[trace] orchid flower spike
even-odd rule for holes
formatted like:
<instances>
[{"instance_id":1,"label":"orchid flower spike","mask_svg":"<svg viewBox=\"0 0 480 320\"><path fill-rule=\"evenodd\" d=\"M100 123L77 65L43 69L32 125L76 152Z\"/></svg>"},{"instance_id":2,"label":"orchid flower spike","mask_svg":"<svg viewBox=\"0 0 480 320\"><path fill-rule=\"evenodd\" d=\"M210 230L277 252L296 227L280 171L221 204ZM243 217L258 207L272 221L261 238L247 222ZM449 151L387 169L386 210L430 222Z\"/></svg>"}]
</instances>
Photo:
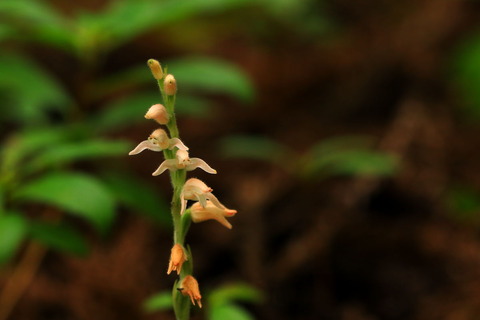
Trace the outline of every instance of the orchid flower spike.
<instances>
[{"instance_id":1,"label":"orchid flower spike","mask_svg":"<svg viewBox=\"0 0 480 320\"><path fill-rule=\"evenodd\" d=\"M211 201L207 200L205 208L198 202L197 202L191 206L191 217L193 222L197 223L208 220L215 220L217 221L229 229L233 226L229 223L225 217L230 217L234 216L238 211L226 208L219 208L212 203Z\"/></svg>"},{"instance_id":2,"label":"orchid flower spike","mask_svg":"<svg viewBox=\"0 0 480 320\"><path fill-rule=\"evenodd\" d=\"M200 180L196 178L191 178L186 181L184 185L180 196L181 200L181 209L180 213L183 214L186 208L187 200L192 200L199 201L202 207L206 208L207 204L207 200L210 200L213 205L221 209L226 209L220 202L212 193L213 190Z\"/></svg>"},{"instance_id":3,"label":"orchid flower spike","mask_svg":"<svg viewBox=\"0 0 480 320\"><path fill-rule=\"evenodd\" d=\"M162 129L157 129L151 134L147 140L143 141L132 150L128 155L135 155L147 149L154 151L161 151L165 149L172 149L176 147L181 150L188 150L188 146L187 148L180 139L176 138L169 139L167 133Z\"/></svg>"},{"instance_id":4,"label":"orchid flower spike","mask_svg":"<svg viewBox=\"0 0 480 320\"><path fill-rule=\"evenodd\" d=\"M152 119L156 121L158 123L164 125L168 124L170 117L165 107L161 104L156 104L151 106L145 115L146 120L147 119Z\"/></svg>"},{"instance_id":5,"label":"orchid flower spike","mask_svg":"<svg viewBox=\"0 0 480 320\"><path fill-rule=\"evenodd\" d=\"M175 159L167 159L160 164L156 171L152 173L153 177L159 175L168 169L168 170L173 171L180 169L184 169L187 171L191 171L197 168L200 168L208 173L215 174L218 172L209 166L205 161L199 158L189 158L188 151L184 150L177 150Z\"/></svg>"},{"instance_id":6,"label":"orchid flower spike","mask_svg":"<svg viewBox=\"0 0 480 320\"><path fill-rule=\"evenodd\" d=\"M180 288L177 289L185 296L189 296L193 305L195 305L195 301L196 301L199 307L202 308L201 299L202 297L199 290L199 286L197 281L193 276L189 275L188 275L181 281Z\"/></svg>"},{"instance_id":7,"label":"orchid flower spike","mask_svg":"<svg viewBox=\"0 0 480 320\"><path fill-rule=\"evenodd\" d=\"M171 250L171 254L167 274L169 274L173 271L177 271L177 275L180 275L183 263L188 260L188 258L183 247L179 244L178 243L173 246Z\"/></svg>"}]
</instances>

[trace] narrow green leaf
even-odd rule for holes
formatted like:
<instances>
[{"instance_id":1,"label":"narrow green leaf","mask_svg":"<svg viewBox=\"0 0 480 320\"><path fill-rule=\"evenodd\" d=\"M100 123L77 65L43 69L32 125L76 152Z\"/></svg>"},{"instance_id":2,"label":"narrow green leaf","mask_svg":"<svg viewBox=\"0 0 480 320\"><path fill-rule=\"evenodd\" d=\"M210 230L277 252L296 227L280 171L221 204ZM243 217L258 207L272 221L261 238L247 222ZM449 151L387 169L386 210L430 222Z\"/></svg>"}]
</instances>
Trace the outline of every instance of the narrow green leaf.
<instances>
[{"instance_id":1,"label":"narrow green leaf","mask_svg":"<svg viewBox=\"0 0 480 320\"><path fill-rule=\"evenodd\" d=\"M449 189L445 201L446 204L449 209L448 213L454 220L472 225L472 224L477 225L480 223L480 192L471 187L463 185L458 185Z\"/></svg>"},{"instance_id":2,"label":"narrow green leaf","mask_svg":"<svg viewBox=\"0 0 480 320\"><path fill-rule=\"evenodd\" d=\"M46 118L46 111L53 110L61 113L65 112L70 105L70 100L65 91L58 82L43 70L31 61L18 55L13 55L1 54L0 59L0 90L6 98L7 103L2 110L6 112L1 119L11 118L20 123L24 123L28 122L28 124L45 122Z\"/></svg>"},{"instance_id":3,"label":"narrow green leaf","mask_svg":"<svg viewBox=\"0 0 480 320\"><path fill-rule=\"evenodd\" d=\"M210 310L208 319L211 320L254 320L254 317L243 308L237 305L233 304L225 304L219 305L214 307Z\"/></svg>"},{"instance_id":4,"label":"narrow green leaf","mask_svg":"<svg viewBox=\"0 0 480 320\"><path fill-rule=\"evenodd\" d=\"M113 197L107 188L99 180L87 175L76 173L52 173L44 176L27 184L18 190L15 195L16 199L24 201L36 201L56 206L70 213L83 217L93 224L96 229L103 233L107 231L114 218L114 201Z\"/></svg>"},{"instance_id":5,"label":"narrow green leaf","mask_svg":"<svg viewBox=\"0 0 480 320\"><path fill-rule=\"evenodd\" d=\"M462 41L451 56L452 73L450 77L448 77L460 94L462 102L465 106L464 110L469 119L480 120L480 32L477 31L474 35Z\"/></svg>"},{"instance_id":6,"label":"narrow green leaf","mask_svg":"<svg viewBox=\"0 0 480 320\"><path fill-rule=\"evenodd\" d=\"M70 253L82 256L86 255L88 251L88 247L85 241L78 232L69 226L64 224L60 225L57 225L40 222L31 223L30 230L32 238L38 241L47 247L53 249L63 252Z\"/></svg>"},{"instance_id":7,"label":"narrow green leaf","mask_svg":"<svg viewBox=\"0 0 480 320\"><path fill-rule=\"evenodd\" d=\"M0 265L7 263L13 256L24 238L26 234L27 228L27 223L21 215L17 214L10 214L2 213L0 216Z\"/></svg>"},{"instance_id":8,"label":"narrow green leaf","mask_svg":"<svg viewBox=\"0 0 480 320\"><path fill-rule=\"evenodd\" d=\"M285 160L290 157L291 151L286 147L268 137L262 136L232 135L221 140L219 146L221 154L226 157L252 159L257 160L261 160L274 163L281 165L286 165Z\"/></svg>"},{"instance_id":9,"label":"narrow green leaf","mask_svg":"<svg viewBox=\"0 0 480 320\"><path fill-rule=\"evenodd\" d=\"M29 172L34 172L55 165L65 164L69 162L104 157L126 155L131 148L130 142L122 141L90 140L85 141L72 142L54 145L42 152L32 161L23 168Z\"/></svg>"},{"instance_id":10,"label":"narrow green leaf","mask_svg":"<svg viewBox=\"0 0 480 320\"><path fill-rule=\"evenodd\" d=\"M232 284L226 285L215 290L208 296L208 301L211 306L221 305L237 301L242 302L246 302L257 303L261 302L263 298L262 294L259 290L252 286L247 284L241 283Z\"/></svg>"},{"instance_id":11,"label":"narrow green leaf","mask_svg":"<svg viewBox=\"0 0 480 320\"><path fill-rule=\"evenodd\" d=\"M0 2L0 13L3 19L9 23L12 27L17 29L22 36L36 40L54 45L61 49L71 49L72 30L73 29L67 19L59 14L54 8L44 1L20 0L4 0Z\"/></svg>"},{"instance_id":12,"label":"narrow green leaf","mask_svg":"<svg viewBox=\"0 0 480 320\"><path fill-rule=\"evenodd\" d=\"M245 102L252 102L255 94L253 86L250 80L245 73L238 67L228 62L216 59L201 57L190 57L168 62L167 61L168 70L174 74L180 90L183 88L206 91L214 93L229 94Z\"/></svg>"},{"instance_id":13,"label":"narrow green leaf","mask_svg":"<svg viewBox=\"0 0 480 320\"><path fill-rule=\"evenodd\" d=\"M334 175L369 176L388 176L394 174L398 167L398 162L395 156L379 151L373 149L367 139L360 137L337 137L320 142L313 146L305 158L303 169L303 173L307 176L315 175L327 176Z\"/></svg>"},{"instance_id":14,"label":"narrow green leaf","mask_svg":"<svg viewBox=\"0 0 480 320\"><path fill-rule=\"evenodd\" d=\"M91 126L95 131L106 132L111 131L131 126L137 123L145 122L144 116L150 106L161 101L160 92L150 92L137 94L119 99L108 105L97 115L92 120Z\"/></svg>"},{"instance_id":15,"label":"narrow green leaf","mask_svg":"<svg viewBox=\"0 0 480 320\"><path fill-rule=\"evenodd\" d=\"M157 192L154 187L143 181L128 174L111 173L105 176L105 181L117 199L123 204L135 211L146 215L162 225L168 227L172 226L172 221L170 213L170 208L167 201L165 199L166 196Z\"/></svg>"},{"instance_id":16,"label":"narrow green leaf","mask_svg":"<svg viewBox=\"0 0 480 320\"><path fill-rule=\"evenodd\" d=\"M152 312L172 309L173 307L172 295L170 291L164 291L152 296L145 301L143 305L143 309L147 312Z\"/></svg>"}]
</instances>

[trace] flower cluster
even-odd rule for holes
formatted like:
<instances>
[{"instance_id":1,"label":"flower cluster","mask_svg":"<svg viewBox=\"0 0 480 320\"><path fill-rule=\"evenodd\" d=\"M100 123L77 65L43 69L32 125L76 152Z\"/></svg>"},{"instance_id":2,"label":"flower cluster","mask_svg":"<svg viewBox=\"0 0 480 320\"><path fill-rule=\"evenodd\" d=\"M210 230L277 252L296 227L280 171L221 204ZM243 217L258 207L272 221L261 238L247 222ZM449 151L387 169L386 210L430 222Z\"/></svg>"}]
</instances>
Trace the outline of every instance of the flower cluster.
<instances>
[{"instance_id":1,"label":"flower cluster","mask_svg":"<svg viewBox=\"0 0 480 320\"><path fill-rule=\"evenodd\" d=\"M216 170L211 167L203 160L199 158L190 157L188 147L180 140L174 110L177 87L176 81L173 75L167 73L155 59L149 59L148 64L156 81L157 80L164 103L151 106L145 115L145 119L150 119L165 127L154 130L147 139L139 143L128 155L136 155L147 149L156 152L163 152L164 160L151 175L156 176L169 171L174 192L172 203L172 216L174 224L174 243L171 252L167 275L175 271L180 278L176 290L189 298L194 306L196 301L198 306L202 308L201 297L197 280L191 275L193 268L191 254L184 244L185 236L191 221L197 223L208 220L215 220L231 230L232 226L225 218L235 216L237 211L225 207L212 192L213 190L200 180L196 178L186 179L186 172L199 168L210 174L217 174ZM187 209L188 200L195 202ZM174 307L176 313L179 307L175 307L175 298Z\"/></svg>"}]
</instances>

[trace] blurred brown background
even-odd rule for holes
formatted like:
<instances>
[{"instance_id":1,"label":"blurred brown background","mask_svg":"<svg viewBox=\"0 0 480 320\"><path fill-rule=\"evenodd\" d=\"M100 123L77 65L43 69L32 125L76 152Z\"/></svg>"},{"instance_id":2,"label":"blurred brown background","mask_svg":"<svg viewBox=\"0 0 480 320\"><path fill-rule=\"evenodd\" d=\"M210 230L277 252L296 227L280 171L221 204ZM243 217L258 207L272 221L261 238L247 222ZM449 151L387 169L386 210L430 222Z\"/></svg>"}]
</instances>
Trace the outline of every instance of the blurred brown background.
<instances>
[{"instance_id":1,"label":"blurred brown background","mask_svg":"<svg viewBox=\"0 0 480 320\"><path fill-rule=\"evenodd\" d=\"M144 64L150 57L164 62L193 55L225 60L239 67L250 78L256 97L249 103L221 93L199 91L212 105L205 116L178 115L180 134L194 156L202 158L219 172L214 177L198 171L188 174L204 180L227 206L238 210L231 231L213 222L192 225L187 239L195 260L195 273L204 295L227 282L241 281L257 287L264 295L263 302L241 304L257 319L334 319L357 320L390 319L480 319L480 265L479 214L480 205L478 89L480 58L477 54L479 1L456 0L376 1L230 1L214 10L195 13L150 28L98 54L94 63L44 42L26 40L20 35L2 42L3 50L28 56L62 83L83 115L95 114L109 101L140 88L155 89L155 81L130 86L128 82L98 99L86 98L96 91L94 80L135 65ZM82 258L51 251L46 252L33 279L8 319L174 319L170 311L144 313L142 302L157 291L170 290L175 277L167 277L166 271L171 241L171 230L128 208L119 205L110 235L101 238L80 222L76 222L91 245L90 253ZM167 176L150 177L160 160L157 155L145 152L136 157L121 156L106 160L153 186L162 201L168 204L171 192ZM315 162L314 146L341 137L368 139L368 146L360 148L367 158L358 166L354 153L338 156L344 167L335 167L336 156L325 167ZM138 105L138 117L131 125L106 134L109 138L129 140L133 145L144 139L156 125L141 119L148 105ZM104 11L110 2L81 0L74 3L43 1L69 19L81 11L96 13ZM236 135L268 139L267 146L281 146L282 154L251 145L260 155L254 156L224 139ZM7 120L0 131L6 137L23 126ZM193 319L206 319L206 312L194 308ZM73 169L94 172L88 164L79 164ZM6 282L13 267L5 269L0 280ZM182 82L178 78L179 98L182 94ZM387 162L394 159L391 170ZM123 23L128 26L128 14Z\"/></svg>"}]
</instances>

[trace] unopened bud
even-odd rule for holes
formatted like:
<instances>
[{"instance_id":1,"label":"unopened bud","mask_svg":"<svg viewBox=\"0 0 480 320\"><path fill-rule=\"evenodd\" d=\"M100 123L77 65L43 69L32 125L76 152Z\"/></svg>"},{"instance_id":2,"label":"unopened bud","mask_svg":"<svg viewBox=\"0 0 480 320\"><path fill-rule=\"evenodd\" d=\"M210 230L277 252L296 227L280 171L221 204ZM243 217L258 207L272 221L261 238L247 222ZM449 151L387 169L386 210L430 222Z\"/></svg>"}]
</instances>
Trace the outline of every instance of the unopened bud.
<instances>
[{"instance_id":1,"label":"unopened bud","mask_svg":"<svg viewBox=\"0 0 480 320\"><path fill-rule=\"evenodd\" d=\"M171 252L171 254L167 274L169 274L173 271L177 271L177 274L180 275L181 269L184 262L188 260L187 256L183 248L180 244L176 244L172 247Z\"/></svg>"},{"instance_id":2,"label":"unopened bud","mask_svg":"<svg viewBox=\"0 0 480 320\"><path fill-rule=\"evenodd\" d=\"M159 123L164 125L168 123L170 118L168 113L165 107L161 104L156 104L151 106L145 115L146 120L147 119L152 119Z\"/></svg>"},{"instance_id":3,"label":"unopened bud","mask_svg":"<svg viewBox=\"0 0 480 320\"><path fill-rule=\"evenodd\" d=\"M177 89L176 81L173 75L169 74L165 77L164 84L164 86L165 94L170 95L168 96L175 95L177 91Z\"/></svg>"},{"instance_id":4,"label":"unopened bud","mask_svg":"<svg viewBox=\"0 0 480 320\"><path fill-rule=\"evenodd\" d=\"M181 287L177 289L185 296L189 296L193 305L195 305L195 301L196 301L199 307L202 308L201 299L202 297L199 290L199 286L197 281L193 276L189 275L182 280L182 281L180 285Z\"/></svg>"},{"instance_id":5,"label":"unopened bud","mask_svg":"<svg viewBox=\"0 0 480 320\"><path fill-rule=\"evenodd\" d=\"M149 59L147 63L150 68L153 75L155 79L160 80L163 78L163 72L160 64L157 60L153 59Z\"/></svg>"}]
</instances>

